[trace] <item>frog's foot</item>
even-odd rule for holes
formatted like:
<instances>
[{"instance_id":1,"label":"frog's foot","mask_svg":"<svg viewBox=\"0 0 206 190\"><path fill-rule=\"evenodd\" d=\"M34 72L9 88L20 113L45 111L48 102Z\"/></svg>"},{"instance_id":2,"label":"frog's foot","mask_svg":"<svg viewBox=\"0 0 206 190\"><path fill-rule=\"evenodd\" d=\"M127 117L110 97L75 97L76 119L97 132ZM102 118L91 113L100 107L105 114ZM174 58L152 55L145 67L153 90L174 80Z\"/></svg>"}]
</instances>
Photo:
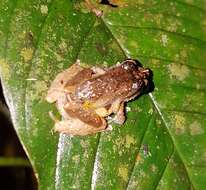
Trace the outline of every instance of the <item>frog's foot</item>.
<instances>
[{"instance_id":1,"label":"frog's foot","mask_svg":"<svg viewBox=\"0 0 206 190\"><path fill-rule=\"evenodd\" d=\"M106 117L112 114L113 112L115 115L112 119L111 121L121 125L123 124L125 120L124 109L124 102L121 102L119 99L117 100L111 105L109 109L107 109L104 107L97 108L95 111L98 115L102 117Z\"/></svg>"},{"instance_id":2,"label":"frog's foot","mask_svg":"<svg viewBox=\"0 0 206 190\"><path fill-rule=\"evenodd\" d=\"M97 17L101 17L103 15L103 11L96 8L91 1L92 0L85 0L86 5L89 10L94 13Z\"/></svg>"},{"instance_id":3,"label":"frog's foot","mask_svg":"<svg viewBox=\"0 0 206 190\"><path fill-rule=\"evenodd\" d=\"M49 111L49 115L52 120L56 123L57 122L58 122L60 121L56 118L58 117L55 117L52 111Z\"/></svg>"},{"instance_id":4,"label":"frog's foot","mask_svg":"<svg viewBox=\"0 0 206 190\"><path fill-rule=\"evenodd\" d=\"M113 129L112 125L108 125L106 129L103 131L112 131Z\"/></svg>"},{"instance_id":5,"label":"frog's foot","mask_svg":"<svg viewBox=\"0 0 206 190\"><path fill-rule=\"evenodd\" d=\"M55 127L54 125L50 131L51 135L54 135L56 131L55 128Z\"/></svg>"},{"instance_id":6,"label":"frog's foot","mask_svg":"<svg viewBox=\"0 0 206 190\"><path fill-rule=\"evenodd\" d=\"M54 134L56 132L60 132L64 133L64 131L67 131L68 126L64 124L68 123L66 121L65 119L65 121L61 121L57 119L54 115L52 111L50 111L49 114L50 117L55 123L52 129L51 128L51 133Z\"/></svg>"},{"instance_id":7,"label":"frog's foot","mask_svg":"<svg viewBox=\"0 0 206 190\"><path fill-rule=\"evenodd\" d=\"M56 118L51 110L49 113L50 118L55 122L55 124L50 131L52 135L56 132L56 131L55 127L56 123L60 122L57 118L57 116Z\"/></svg>"}]
</instances>

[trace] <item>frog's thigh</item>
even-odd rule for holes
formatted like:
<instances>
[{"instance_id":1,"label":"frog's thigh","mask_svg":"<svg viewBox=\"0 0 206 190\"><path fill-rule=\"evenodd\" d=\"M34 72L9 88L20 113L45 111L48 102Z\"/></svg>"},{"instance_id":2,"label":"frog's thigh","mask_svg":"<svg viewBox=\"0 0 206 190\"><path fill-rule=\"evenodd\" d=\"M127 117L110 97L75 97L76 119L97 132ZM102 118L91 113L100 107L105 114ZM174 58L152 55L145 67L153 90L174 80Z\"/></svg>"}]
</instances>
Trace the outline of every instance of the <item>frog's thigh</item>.
<instances>
[{"instance_id":1,"label":"frog's thigh","mask_svg":"<svg viewBox=\"0 0 206 190\"><path fill-rule=\"evenodd\" d=\"M89 109L85 109L80 107L79 108L77 104L76 106L74 103L73 107L71 104L66 104L64 107L64 108L68 115L72 118L77 118L83 122L91 126L98 128L105 125L106 122L104 118L99 115L94 111Z\"/></svg>"},{"instance_id":2,"label":"frog's thigh","mask_svg":"<svg viewBox=\"0 0 206 190\"><path fill-rule=\"evenodd\" d=\"M123 124L125 120L124 109L124 103L123 101L120 105L119 109L116 113L115 117L114 117L113 121L118 124Z\"/></svg>"}]
</instances>

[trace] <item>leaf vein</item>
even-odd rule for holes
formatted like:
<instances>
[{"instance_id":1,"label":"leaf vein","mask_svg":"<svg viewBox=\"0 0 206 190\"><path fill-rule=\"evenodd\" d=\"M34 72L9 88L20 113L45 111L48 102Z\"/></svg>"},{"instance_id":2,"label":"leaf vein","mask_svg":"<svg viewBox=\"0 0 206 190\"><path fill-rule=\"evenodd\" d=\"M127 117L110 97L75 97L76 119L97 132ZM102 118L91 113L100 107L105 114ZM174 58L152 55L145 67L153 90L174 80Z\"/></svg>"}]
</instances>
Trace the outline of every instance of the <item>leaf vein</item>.
<instances>
[{"instance_id":1,"label":"leaf vein","mask_svg":"<svg viewBox=\"0 0 206 190\"><path fill-rule=\"evenodd\" d=\"M48 13L45 17L42 23L39 34L38 33L37 41L34 47L34 51L32 57L30 61L30 63L26 77L27 78L28 78L31 72L32 67L33 63L34 62L32 62L35 56L36 51L37 51L41 36L43 29L45 25L47 19L51 11L52 3L53 5L54 0L52 0L49 7ZM26 109L27 111L26 105L27 89L28 85L28 81L26 79L25 81L24 92L23 97L24 95L23 99L24 111L23 113L24 123L25 128L27 128L28 122L26 118ZM28 157L32 164L33 169L36 171L36 168L34 162L31 161L32 160L29 154L27 155ZM37 180L39 180L38 178Z\"/></svg>"},{"instance_id":2,"label":"leaf vein","mask_svg":"<svg viewBox=\"0 0 206 190\"><path fill-rule=\"evenodd\" d=\"M201 71L206 72L206 69L205 68L201 68L197 67L187 64L183 61L179 60L178 61L170 59L167 59L160 57L153 56L149 56L138 54L138 58L139 57L150 59L154 59L158 60L172 63L176 63L180 65L184 65L196 70L200 70Z\"/></svg>"},{"instance_id":3,"label":"leaf vein","mask_svg":"<svg viewBox=\"0 0 206 190\"><path fill-rule=\"evenodd\" d=\"M148 129L148 127L151 121L152 121L152 116L149 120L148 124L140 141L140 144L137 151L135 155L137 156L138 155L143 144L143 141L145 137L146 133ZM132 167L131 170L128 180L127 184L126 185L126 190L128 189L130 181L131 181L132 175L133 174L136 162L136 156Z\"/></svg>"},{"instance_id":4,"label":"leaf vein","mask_svg":"<svg viewBox=\"0 0 206 190\"><path fill-rule=\"evenodd\" d=\"M191 7L195 8L204 13L206 13L206 10L196 5L185 2L178 0L176 0L177 3L185 5ZM172 2L173 2L173 1L172 0Z\"/></svg>"},{"instance_id":5,"label":"leaf vein","mask_svg":"<svg viewBox=\"0 0 206 190\"><path fill-rule=\"evenodd\" d=\"M154 107L159 115L161 119L163 122L163 123L167 130L170 135L170 137L174 145L175 148L176 146L177 152L181 160L187 174L187 176L194 190L195 190L194 185L192 183L191 177L189 175L188 169L184 162L184 161L183 157L179 151L178 151L176 142L171 133L169 129L170 128L167 123L161 111L160 110L160 109L154 97L150 92L149 95L149 96L154 106Z\"/></svg>"},{"instance_id":6,"label":"leaf vein","mask_svg":"<svg viewBox=\"0 0 206 190\"><path fill-rule=\"evenodd\" d=\"M154 188L155 189L157 189L158 185L159 185L161 180L163 177L167 167L174 152L174 147L173 145L173 150L170 154L170 156L167 162L167 163L164 168L162 172L161 171L161 175L158 182L156 184Z\"/></svg>"},{"instance_id":7,"label":"leaf vein","mask_svg":"<svg viewBox=\"0 0 206 190\"><path fill-rule=\"evenodd\" d=\"M192 36L181 33L170 31L160 28L156 27L140 27L136 26L124 25L110 25L113 27L125 28L138 29L136 30L140 29L147 30L159 31L167 33L178 36L185 38L189 40L192 40L197 41L205 45L206 45L206 41L200 39Z\"/></svg>"},{"instance_id":8,"label":"leaf vein","mask_svg":"<svg viewBox=\"0 0 206 190\"><path fill-rule=\"evenodd\" d=\"M197 115L206 116L206 113L204 112L194 111L188 110L174 109L163 109L166 111L171 112L182 113L194 115L194 114Z\"/></svg>"}]
</instances>

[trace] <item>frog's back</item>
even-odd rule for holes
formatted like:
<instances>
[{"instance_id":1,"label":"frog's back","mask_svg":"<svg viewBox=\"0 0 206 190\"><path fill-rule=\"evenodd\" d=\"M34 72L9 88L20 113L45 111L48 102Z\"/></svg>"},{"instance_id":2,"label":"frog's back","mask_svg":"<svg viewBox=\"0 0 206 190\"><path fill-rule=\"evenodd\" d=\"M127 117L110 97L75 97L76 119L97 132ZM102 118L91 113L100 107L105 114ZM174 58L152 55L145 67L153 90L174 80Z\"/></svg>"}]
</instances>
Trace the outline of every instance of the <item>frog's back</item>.
<instances>
[{"instance_id":1,"label":"frog's back","mask_svg":"<svg viewBox=\"0 0 206 190\"><path fill-rule=\"evenodd\" d=\"M105 74L99 76L95 78L89 79L91 80L86 81L76 88L76 96L80 99L84 101L86 100L95 101L99 99L104 99L105 97L113 99L116 97L122 97L126 96L131 92L134 79L134 76L130 73L121 68L114 68L109 71Z\"/></svg>"}]
</instances>

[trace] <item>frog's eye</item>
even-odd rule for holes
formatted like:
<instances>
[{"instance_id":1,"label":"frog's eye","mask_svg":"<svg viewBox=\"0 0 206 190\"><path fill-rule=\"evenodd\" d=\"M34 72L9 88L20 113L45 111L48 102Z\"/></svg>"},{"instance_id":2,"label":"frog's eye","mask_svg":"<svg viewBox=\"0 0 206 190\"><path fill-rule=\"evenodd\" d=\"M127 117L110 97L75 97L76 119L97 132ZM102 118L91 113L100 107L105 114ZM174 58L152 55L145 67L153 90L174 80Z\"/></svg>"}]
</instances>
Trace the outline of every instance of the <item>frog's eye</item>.
<instances>
[{"instance_id":1,"label":"frog's eye","mask_svg":"<svg viewBox=\"0 0 206 190\"><path fill-rule=\"evenodd\" d=\"M138 60L134 59L132 59L133 63L134 61L135 63L138 67L142 67L142 65Z\"/></svg>"},{"instance_id":2,"label":"frog's eye","mask_svg":"<svg viewBox=\"0 0 206 190\"><path fill-rule=\"evenodd\" d=\"M122 63L125 64L123 63L133 64L139 67L142 67L142 65L138 60L134 59L127 59Z\"/></svg>"},{"instance_id":3,"label":"frog's eye","mask_svg":"<svg viewBox=\"0 0 206 190\"><path fill-rule=\"evenodd\" d=\"M127 70L129 69L130 70L140 70L138 69L143 67L142 66L140 62L134 59L126 59L126 60L122 62L122 67Z\"/></svg>"}]
</instances>

